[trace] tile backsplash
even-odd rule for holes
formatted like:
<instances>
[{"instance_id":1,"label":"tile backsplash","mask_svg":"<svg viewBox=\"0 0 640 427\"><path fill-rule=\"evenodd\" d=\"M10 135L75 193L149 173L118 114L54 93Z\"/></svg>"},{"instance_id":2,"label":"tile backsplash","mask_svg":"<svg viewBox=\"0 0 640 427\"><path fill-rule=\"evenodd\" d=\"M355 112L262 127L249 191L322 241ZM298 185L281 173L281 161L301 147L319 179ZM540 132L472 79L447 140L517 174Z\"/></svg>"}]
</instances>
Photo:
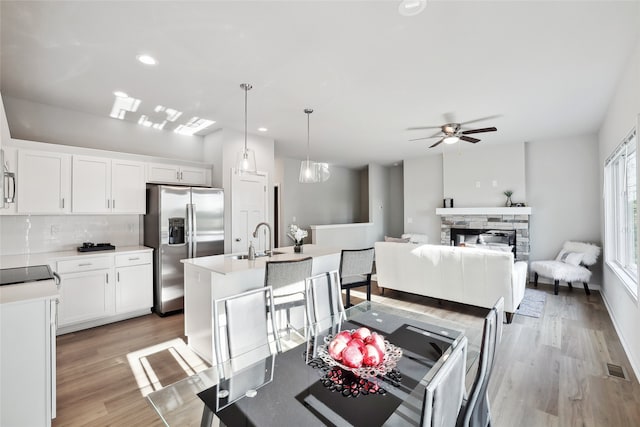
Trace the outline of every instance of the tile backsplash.
<instances>
[{"instance_id":1,"label":"tile backsplash","mask_svg":"<svg viewBox=\"0 0 640 427\"><path fill-rule=\"evenodd\" d=\"M84 242L92 242L97 243L108 242L116 246L127 246L141 244L142 240L141 215L62 215L57 216L35 215L21 215L19 216L0 216L0 255L10 255L74 250Z\"/></svg>"}]
</instances>

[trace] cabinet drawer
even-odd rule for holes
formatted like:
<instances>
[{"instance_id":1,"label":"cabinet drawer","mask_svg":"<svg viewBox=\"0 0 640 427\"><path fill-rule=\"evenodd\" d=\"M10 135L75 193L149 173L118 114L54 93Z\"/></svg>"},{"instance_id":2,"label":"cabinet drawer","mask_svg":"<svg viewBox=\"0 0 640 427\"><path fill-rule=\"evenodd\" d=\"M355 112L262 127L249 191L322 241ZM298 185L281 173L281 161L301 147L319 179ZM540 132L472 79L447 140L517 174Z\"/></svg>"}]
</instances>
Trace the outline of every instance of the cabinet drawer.
<instances>
[{"instance_id":1,"label":"cabinet drawer","mask_svg":"<svg viewBox=\"0 0 640 427\"><path fill-rule=\"evenodd\" d=\"M152 263L152 252L138 252L134 253L116 255L115 259L115 263L116 267L131 266L135 265L148 264Z\"/></svg>"},{"instance_id":2,"label":"cabinet drawer","mask_svg":"<svg viewBox=\"0 0 640 427\"><path fill-rule=\"evenodd\" d=\"M102 257L78 257L78 259L66 260L57 262L57 273L63 273L87 271L112 267L113 263L113 256L104 256Z\"/></svg>"}]
</instances>

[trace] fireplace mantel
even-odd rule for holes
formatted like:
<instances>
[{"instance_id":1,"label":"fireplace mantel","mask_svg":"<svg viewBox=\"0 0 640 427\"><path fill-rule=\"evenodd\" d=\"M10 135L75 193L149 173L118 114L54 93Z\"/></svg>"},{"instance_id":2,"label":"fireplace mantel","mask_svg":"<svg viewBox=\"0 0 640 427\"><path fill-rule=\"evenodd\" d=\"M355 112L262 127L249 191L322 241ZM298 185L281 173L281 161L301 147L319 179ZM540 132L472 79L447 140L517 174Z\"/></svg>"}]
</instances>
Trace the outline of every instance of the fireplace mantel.
<instances>
[{"instance_id":1,"label":"fireplace mantel","mask_svg":"<svg viewBox=\"0 0 640 427\"><path fill-rule=\"evenodd\" d=\"M479 215L531 215L532 209L531 207L471 207L467 208L436 208L436 215L443 216Z\"/></svg>"}]
</instances>

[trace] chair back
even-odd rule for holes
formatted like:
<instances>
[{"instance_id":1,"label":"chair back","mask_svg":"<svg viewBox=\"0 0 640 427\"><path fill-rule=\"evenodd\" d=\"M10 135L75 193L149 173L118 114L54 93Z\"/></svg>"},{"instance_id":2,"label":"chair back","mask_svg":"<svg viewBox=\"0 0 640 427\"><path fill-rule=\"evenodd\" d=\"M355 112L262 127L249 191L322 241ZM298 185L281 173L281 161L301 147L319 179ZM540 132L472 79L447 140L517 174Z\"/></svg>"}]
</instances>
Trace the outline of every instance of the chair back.
<instances>
[{"instance_id":1,"label":"chair back","mask_svg":"<svg viewBox=\"0 0 640 427\"><path fill-rule=\"evenodd\" d=\"M421 420L421 426L432 427L436 427L455 426L461 406L465 389L465 382L467 343L467 338L465 336L452 351L439 370L427 386L425 392L424 396Z\"/></svg>"},{"instance_id":2,"label":"chair back","mask_svg":"<svg viewBox=\"0 0 640 427\"><path fill-rule=\"evenodd\" d=\"M283 261L267 261L265 267L265 286L269 286L273 287L274 291L281 287L297 283L303 283L305 279L312 275L312 265L313 259L310 257L300 259Z\"/></svg>"},{"instance_id":3,"label":"chair back","mask_svg":"<svg viewBox=\"0 0 640 427\"><path fill-rule=\"evenodd\" d=\"M309 325L318 325L324 321L335 319L341 320L344 315L345 310L343 304L338 271L335 270L310 277L305 280L306 307L307 317ZM330 327L331 323L325 326Z\"/></svg>"},{"instance_id":4,"label":"chair back","mask_svg":"<svg viewBox=\"0 0 640 427\"><path fill-rule=\"evenodd\" d=\"M351 250L342 250L339 273L341 278L350 276L365 275L371 274L373 269L374 253L375 249L372 247L370 248Z\"/></svg>"},{"instance_id":5,"label":"chair back","mask_svg":"<svg viewBox=\"0 0 640 427\"><path fill-rule=\"evenodd\" d=\"M274 312L272 289L270 286L252 290L231 296L214 300L213 304L214 352L218 364L227 360L238 358L244 355L251 354L254 359L274 353L273 345L278 353L281 349L278 334L272 332L277 330L274 318L268 314Z\"/></svg>"},{"instance_id":6,"label":"chair back","mask_svg":"<svg viewBox=\"0 0 640 427\"><path fill-rule=\"evenodd\" d=\"M573 241L566 241L563 245L562 251L566 253L576 252L582 254L582 257L580 263L586 266L590 266L596 263L601 250L599 246L593 244L581 242Z\"/></svg>"},{"instance_id":7,"label":"chair back","mask_svg":"<svg viewBox=\"0 0 640 427\"><path fill-rule=\"evenodd\" d=\"M489 404L487 394L487 389L494 361L496 344L498 318L496 309L492 308L485 318L480 353L478 360L478 369L467 400L464 410L460 415L459 424L465 427L487 426L490 420Z\"/></svg>"}]
</instances>

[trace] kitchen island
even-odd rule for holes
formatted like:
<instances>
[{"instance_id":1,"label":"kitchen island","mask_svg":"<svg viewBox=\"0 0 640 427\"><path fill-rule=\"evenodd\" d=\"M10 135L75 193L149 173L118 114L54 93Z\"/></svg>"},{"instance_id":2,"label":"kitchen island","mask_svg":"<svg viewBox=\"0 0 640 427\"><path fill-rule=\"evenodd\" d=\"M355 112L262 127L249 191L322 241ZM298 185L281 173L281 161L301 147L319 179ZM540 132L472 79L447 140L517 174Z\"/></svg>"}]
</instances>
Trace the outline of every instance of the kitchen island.
<instances>
[{"instance_id":1,"label":"kitchen island","mask_svg":"<svg viewBox=\"0 0 640 427\"><path fill-rule=\"evenodd\" d=\"M264 286L265 265L267 261L279 261L299 259L309 257L313 258L312 275L339 269L341 249L315 245L303 245L303 253L295 253L293 247L275 248L273 257L259 257L254 260L240 259L235 255L220 255L181 260L184 265L184 302L185 334L188 340L189 347L208 363L213 363L212 340L212 309L214 300Z\"/></svg>"}]
</instances>

